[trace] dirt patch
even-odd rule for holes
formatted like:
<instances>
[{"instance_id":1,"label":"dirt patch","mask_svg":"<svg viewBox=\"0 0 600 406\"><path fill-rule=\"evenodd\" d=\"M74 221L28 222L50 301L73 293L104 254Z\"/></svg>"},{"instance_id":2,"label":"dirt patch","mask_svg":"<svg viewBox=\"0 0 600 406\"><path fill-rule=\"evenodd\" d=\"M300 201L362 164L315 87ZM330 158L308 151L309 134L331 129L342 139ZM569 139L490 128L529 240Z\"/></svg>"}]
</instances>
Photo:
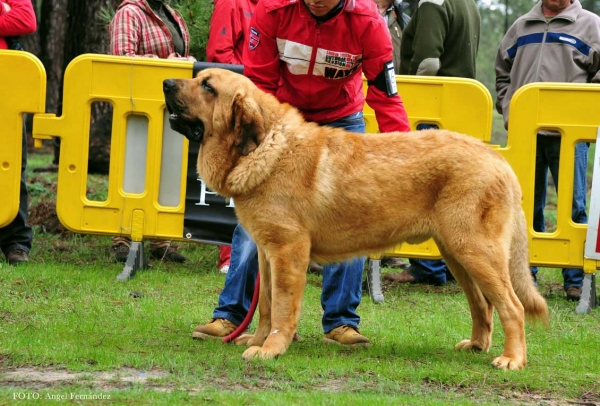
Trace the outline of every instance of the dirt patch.
<instances>
[{"instance_id":1,"label":"dirt patch","mask_svg":"<svg viewBox=\"0 0 600 406\"><path fill-rule=\"evenodd\" d=\"M173 388L167 386L163 387L156 385L154 381L168 376L168 373L163 371L143 371L132 368L124 368L111 372L102 371L90 372L73 372L66 370L47 368L19 368L4 372L1 380L0 385L4 387L14 387L25 388L32 390L48 389L57 386L62 386L76 384L84 384L87 386L105 390L118 389L134 384L148 384L154 387L158 390L169 390Z\"/></svg>"},{"instance_id":2,"label":"dirt patch","mask_svg":"<svg viewBox=\"0 0 600 406\"><path fill-rule=\"evenodd\" d=\"M52 200L44 200L30 207L28 220L31 226L35 226L36 225L41 227L41 232L59 235L66 235L70 233L59 221L56 211L56 201Z\"/></svg>"},{"instance_id":3,"label":"dirt patch","mask_svg":"<svg viewBox=\"0 0 600 406\"><path fill-rule=\"evenodd\" d=\"M56 389L72 386L77 386L86 388L79 396L89 394L101 394L105 391L113 391L126 389L134 384L141 385L158 392L170 392L174 390L182 390L192 395L199 395L209 387L219 387L226 391L250 391L273 390L278 388L277 382L266 378L260 378L251 382L232 382L224 377L214 377L210 383L196 383L190 386L181 386L175 383L166 382L162 379L170 377L168 372L158 370L144 371L133 368L122 368L116 371L72 372L65 369L24 367L2 371L0 379L0 387L22 389L40 396L47 396L46 392L52 394ZM510 404L548 406L576 405L585 406L600 406L600 395L595 384L576 399L557 398L555 394L504 387L498 387L493 391L496 395L499 403ZM467 396L476 402L479 395L475 389L461 385L448 385L432 379L424 378L420 385L405 388L407 394L438 392L440 388L445 391ZM305 389L315 391L336 393L349 391L345 379L330 379ZM77 396L78 392L73 391L69 396ZM368 386L376 386L375 382Z\"/></svg>"}]
</instances>

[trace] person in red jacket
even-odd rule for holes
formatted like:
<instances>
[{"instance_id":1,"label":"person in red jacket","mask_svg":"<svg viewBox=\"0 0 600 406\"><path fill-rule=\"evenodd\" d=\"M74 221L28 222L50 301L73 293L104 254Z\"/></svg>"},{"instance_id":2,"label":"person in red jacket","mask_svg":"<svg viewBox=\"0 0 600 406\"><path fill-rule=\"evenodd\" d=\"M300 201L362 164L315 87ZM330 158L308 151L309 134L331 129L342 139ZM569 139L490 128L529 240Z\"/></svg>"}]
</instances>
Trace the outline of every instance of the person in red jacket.
<instances>
[{"instance_id":1,"label":"person in red jacket","mask_svg":"<svg viewBox=\"0 0 600 406\"><path fill-rule=\"evenodd\" d=\"M372 0L261 0L257 6L251 23L249 43L244 59L244 73L262 90L273 94L282 102L286 102L298 108L306 119L322 124L328 123L361 111L365 101L362 82L363 72L368 82L366 101L375 112L380 132L409 131L408 118L396 89L390 33Z\"/></svg>"},{"instance_id":2,"label":"person in red jacket","mask_svg":"<svg viewBox=\"0 0 600 406\"><path fill-rule=\"evenodd\" d=\"M27 143L25 131L23 131L22 142L22 156L19 210L14 220L8 225L0 229L0 249L4 254L9 264L16 265L28 262L33 239L33 232L27 221L28 211L28 196L25 175L27 160ZM0 4L0 49L21 49L16 40L18 36L32 34L36 29L36 19L31 0L3 0Z\"/></svg>"},{"instance_id":3,"label":"person in red jacket","mask_svg":"<svg viewBox=\"0 0 600 406\"><path fill-rule=\"evenodd\" d=\"M254 12L258 0L214 0L214 9L211 19L209 35L206 50L208 62L213 62L231 64L242 64L243 49L247 44L247 34L249 30L250 20Z\"/></svg>"},{"instance_id":4,"label":"person in red jacket","mask_svg":"<svg viewBox=\"0 0 600 406\"><path fill-rule=\"evenodd\" d=\"M243 49L247 42L247 34L249 30L250 20L253 14L256 4L259 0L214 0L214 8L212 13L208 40L206 49L207 61L226 64L233 64L238 65L242 64ZM227 274L230 265L231 249L230 245L221 245L219 248L219 258L217 266L221 273Z\"/></svg>"},{"instance_id":5,"label":"person in red jacket","mask_svg":"<svg viewBox=\"0 0 600 406\"><path fill-rule=\"evenodd\" d=\"M9 45L17 36L32 34L36 29L36 17L30 0L3 0L0 4L0 49L14 49Z\"/></svg>"},{"instance_id":6,"label":"person in red jacket","mask_svg":"<svg viewBox=\"0 0 600 406\"><path fill-rule=\"evenodd\" d=\"M362 112L365 100L362 76L363 72L368 81L366 101L374 110L381 132L410 131L407 114L396 89L391 38L386 23L378 13L375 3L371 0L259 0L251 20L247 46L243 55L244 73L262 90L273 94L282 102L286 102L298 108L306 119L324 126L343 128L349 131L366 132ZM370 340L358 331L360 318L356 311L361 299L362 278L365 258L356 258L344 262L324 265L321 301L323 309L322 323L325 343L346 345L351 347L370 345ZM233 234L231 266L212 318L207 324L197 326L193 333L194 338L205 339L218 338L231 333L242 321L248 311L252 290L258 271L257 248L247 232L238 224Z\"/></svg>"}]
</instances>

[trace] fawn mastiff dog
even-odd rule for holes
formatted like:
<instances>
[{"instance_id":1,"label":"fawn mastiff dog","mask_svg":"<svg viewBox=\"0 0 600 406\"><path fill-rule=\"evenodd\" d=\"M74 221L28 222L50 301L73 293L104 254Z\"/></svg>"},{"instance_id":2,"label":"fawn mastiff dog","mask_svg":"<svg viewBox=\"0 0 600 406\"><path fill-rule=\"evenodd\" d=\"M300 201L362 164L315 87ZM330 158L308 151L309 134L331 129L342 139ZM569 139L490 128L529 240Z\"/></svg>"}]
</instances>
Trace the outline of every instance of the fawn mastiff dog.
<instances>
[{"instance_id":1,"label":"fawn mastiff dog","mask_svg":"<svg viewBox=\"0 0 600 406\"><path fill-rule=\"evenodd\" d=\"M480 141L451 131L435 130L402 133L358 134L306 122L297 109L260 90L246 77L223 69L205 69L193 79L164 80L163 86L172 129L201 144L197 165L198 173L211 189L226 197L234 197L237 217L258 245L261 286L259 300L260 319L255 334L241 339L249 347L242 357L270 359L285 353L297 328L309 260L326 263L385 251L403 242L418 243L433 237L452 273L466 294L473 322L471 337L456 344L456 349L488 351L491 345L493 308L497 309L506 336L503 354L493 361L494 366L504 369L521 369L527 362L524 323L524 313L547 322L547 304L535 287L530 274L526 224L521 205L521 190L515 174L503 157Z\"/></svg>"}]
</instances>

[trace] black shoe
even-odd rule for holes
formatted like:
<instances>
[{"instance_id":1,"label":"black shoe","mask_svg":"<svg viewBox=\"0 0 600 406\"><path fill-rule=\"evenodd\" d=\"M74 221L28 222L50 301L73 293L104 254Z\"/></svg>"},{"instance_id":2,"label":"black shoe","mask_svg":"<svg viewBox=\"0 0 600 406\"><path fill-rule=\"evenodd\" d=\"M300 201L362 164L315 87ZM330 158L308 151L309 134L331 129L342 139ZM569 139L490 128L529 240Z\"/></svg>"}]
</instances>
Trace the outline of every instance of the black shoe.
<instances>
[{"instance_id":1,"label":"black shoe","mask_svg":"<svg viewBox=\"0 0 600 406\"><path fill-rule=\"evenodd\" d=\"M579 301L581 298L582 289L579 287L569 287L566 291L566 299L570 301Z\"/></svg>"},{"instance_id":2,"label":"black shoe","mask_svg":"<svg viewBox=\"0 0 600 406\"><path fill-rule=\"evenodd\" d=\"M158 248L150 251L150 257L159 260L167 262L183 263L186 261L186 257L176 251L176 249L171 246L167 246L169 247Z\"/></svg>"},{"instance_id":3,"label":"black shoe","mask_svg":"<svg viewBox=\"0 0 600 406\"><path fill-rule=\"evenodd\" d=\"M25 263L29 261L28 253L23 250L18 248L13 248L15 249L10 249L6 254L6 256L7 260L10 265L18 265L22 263Z\"/></svg>"},{"instance_id":4,"label":"black shoe","mask_svg":"<svg viewBox=\"0 0 600 406\"><path fill-rule=\"evenodd\" d=\"M112 246L110 252L111 257L117 262L125 263L128 257L130 251L130 247L126 244L122 243L118 243L118 244Z\"/></svg>"}]
</instances>

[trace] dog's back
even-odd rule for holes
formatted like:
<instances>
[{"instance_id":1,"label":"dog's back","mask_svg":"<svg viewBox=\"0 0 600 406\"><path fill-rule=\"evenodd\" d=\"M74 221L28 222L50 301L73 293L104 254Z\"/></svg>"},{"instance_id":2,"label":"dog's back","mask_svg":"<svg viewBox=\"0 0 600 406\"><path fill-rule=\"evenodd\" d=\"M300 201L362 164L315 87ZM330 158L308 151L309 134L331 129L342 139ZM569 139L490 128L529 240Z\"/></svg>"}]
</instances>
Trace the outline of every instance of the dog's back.
<instances>
[{"instance_id":1,"label":"dog's back","mask_svg":"<svg viewBox=\"0 0 600 406\"><path fill-rule=\"evenodd\" d=\"M311 231L313 256L323 261L337 260L340 251L344 257L350 252L365 254L389 249L401 241L418 242L438 237L441 228L454 228L453 224L466 224L479 212L478 218L485 219L485 210L508 211L516 194L520 195L518 182L507 162L495 151L473 138L447 131L426 131L407 133L369 134L351 134L340 130L315 127L313 135L305 134L298 138L291 132L287 137L290 152L280 159L278 172L272 176L265 188L271 191L276 190L277 196L265 196L266 199L287 200L286 205L300 214L301 224L296 225ZM289 181L297 176L293 172L302 172L300 185Z\"/></svg>"}]
</instances>

